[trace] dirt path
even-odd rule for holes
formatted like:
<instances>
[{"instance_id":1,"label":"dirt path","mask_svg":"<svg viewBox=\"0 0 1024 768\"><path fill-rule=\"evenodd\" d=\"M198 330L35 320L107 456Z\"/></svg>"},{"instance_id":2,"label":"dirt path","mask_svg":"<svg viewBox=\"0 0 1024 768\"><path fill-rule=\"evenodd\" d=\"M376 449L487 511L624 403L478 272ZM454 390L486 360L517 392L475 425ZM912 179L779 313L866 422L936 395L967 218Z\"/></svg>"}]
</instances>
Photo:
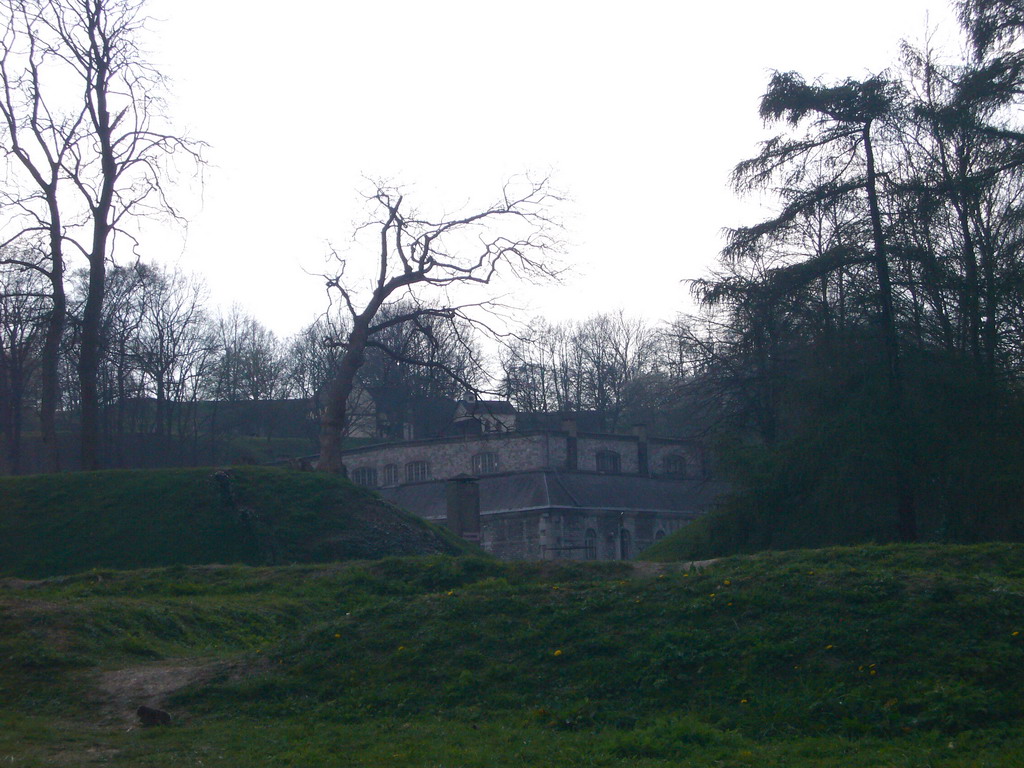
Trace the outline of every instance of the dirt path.
<instances>
[{"instance_id":1,"label":"dirt path","mask_svg":"<svg viewBox=\"0 0 1024 768\"><path fill-rule=\"evenodd\" d=\"M141 705L162 709L166 709L166 701L170 695L187 686L207 682L226 670L224 662L195 664L193 659L178 664L172 663L150 664L100 672L96 684L99 708L107 720L127 724L137 724L136 709Z\"/></svg>"}]
</instances>

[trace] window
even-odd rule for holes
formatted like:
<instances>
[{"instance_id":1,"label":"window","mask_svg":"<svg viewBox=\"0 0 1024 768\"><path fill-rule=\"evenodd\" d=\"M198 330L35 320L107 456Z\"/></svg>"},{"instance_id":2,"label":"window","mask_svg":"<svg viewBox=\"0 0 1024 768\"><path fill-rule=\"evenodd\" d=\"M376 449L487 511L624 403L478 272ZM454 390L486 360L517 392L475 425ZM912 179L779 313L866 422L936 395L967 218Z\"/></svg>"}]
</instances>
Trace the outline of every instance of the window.
<instances>
[{"instance_id":1,"label":"window","mask_svg":"<svg viewBox=\"0 0 1024 768\"><path fill-rule=\"evenodd\" d=\"M655 541L659 541L664 538L665 534L666 533L662 530L658 530L655 534Z\"/></svg>"},{"instance_id":2,"label":"window","mask_svg":"<svg viewBox=\"0 0 1024 768\"><path fill-rule=\"evenodd\" d=\"M375 467L360 467L353 470L351 480L357 484L366 487L376 487L377 483L377 473Z\"/></svg>"},{"instance_id":3,"label":"window","mask_svg":"<svg viewBox=\"0 0 1024 768\"><path fill-rule=\"evenodd\" d=\"M585 556L586 560L597 560L597 532L593 529L588 528L585 534Z\"/></svg>"},{"instance_id":4,"label":"window","mask_svg":"<svg viewBox=\"0 0 1024 768\"><path fill-rule=\"evenodd\" d=\"M598 451L596 455L597 472L612 473L620 473L620 456L617 452L604 450L606 451Z\"/></svg>"},{"instance_id":5,"label":"window","mask_svg":"<svg viewBox=\"0 0 1024 768\"><path fill-rule=\"evenodd\" d=\"M394 464L389 464L384 467L383 476L383 485L386 487L398 485L399 481L399 475L398 466Z\"/></svg>"},{"instance_id":6,"label":"window","mask_svg":"<svg viewBox=\"0 0 1024 768\"><path fill-rule=\"evenodd\" d=\"M486 452L474 455L472 460L473 468L473 473L479 475L496 473L498 470L498 454L494 452Z\"/></svg>"},{"instance_id":7,"label":"window","mask_svg":"<svg viewBox=\"0 0 1024 768\"><path fill-rule=\"evenodd\" d=\"M429 464L424 461L416 461L406 464L406 482L415 482L427 480L429 477Z\"/></svg>"},{"instance_id":8,"label":"window","mask_svg":"<svg viewBox=\"0 0 1024 768\"><path fill-rule=\"evenodd\" d=\"M667 476L683 478L686 474L686 460L682 455L676 454L665 455L662 461L663 467L663 474Z\"/></svg>"}]
</instances>

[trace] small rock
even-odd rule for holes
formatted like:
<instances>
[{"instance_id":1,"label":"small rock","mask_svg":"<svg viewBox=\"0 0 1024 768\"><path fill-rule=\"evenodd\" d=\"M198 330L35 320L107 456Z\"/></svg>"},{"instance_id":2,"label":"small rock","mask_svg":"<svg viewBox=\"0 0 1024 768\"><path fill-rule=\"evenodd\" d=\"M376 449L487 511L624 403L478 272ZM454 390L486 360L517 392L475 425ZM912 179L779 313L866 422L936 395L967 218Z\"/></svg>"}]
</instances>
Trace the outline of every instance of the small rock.
<instances>
[{"instance_id":1,"label":"small rock","mask_svg":"<svg viewBox=\"0 0 1024 768\"><path fill-rule=\"evenodd\" d=\"M168 712L143 705L138 707L136 713L141 723L144 727L163 725L169 725L171 721L171 716Z\"/></svg>"}]
</instances>

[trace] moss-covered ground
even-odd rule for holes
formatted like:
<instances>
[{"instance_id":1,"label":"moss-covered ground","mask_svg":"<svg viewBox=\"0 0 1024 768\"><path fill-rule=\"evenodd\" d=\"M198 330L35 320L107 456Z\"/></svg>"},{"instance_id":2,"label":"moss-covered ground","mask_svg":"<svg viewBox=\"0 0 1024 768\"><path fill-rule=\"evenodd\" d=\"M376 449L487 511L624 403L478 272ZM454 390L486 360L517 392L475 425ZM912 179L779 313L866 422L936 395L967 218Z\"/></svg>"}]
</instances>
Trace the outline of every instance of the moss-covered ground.
<instances>
[{"instance_id":1,"label":"moss-covered ground","mask_svg":"<svg viewBox=\"0 0 1024 768\"><path fill-rule=\"evenodd\" d=\"M181 564L227 563L280 564L437 553L457 554L472 549L456 537L382 501L378 496L335 476L268 468L242 467L221 469L131 470L0 478L0 574L32 578L73 573L95 567L124 569Z\"/></svg>"}]
</instances>

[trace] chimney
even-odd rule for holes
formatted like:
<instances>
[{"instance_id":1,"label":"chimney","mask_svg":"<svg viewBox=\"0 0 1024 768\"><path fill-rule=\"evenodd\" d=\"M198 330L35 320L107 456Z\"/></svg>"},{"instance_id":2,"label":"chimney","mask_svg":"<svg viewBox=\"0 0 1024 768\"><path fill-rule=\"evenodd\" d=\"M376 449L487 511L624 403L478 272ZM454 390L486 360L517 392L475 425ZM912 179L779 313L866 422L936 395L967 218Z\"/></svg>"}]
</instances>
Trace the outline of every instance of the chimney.
<instances>
[{"instance_id":1,"label":"chimney","mask_svg":"<svg viewBox=\"0 0 1024 768\"><path fill-rule=\"evenodd\" d=\"M479 486L476 478L468 475L460 475L446 482L446 524L449 530L468 541L479 544L481 539L480 528L480 501Z\"/></svg>"},{"instance_id":2,"label":"chimney","mask_svg":"<svg viewBox=\"0 0 1024 768\"><path fill-rule=\"evenodd\" d=\"M649 465L649 445L648 440L647 425L643 423L633 425L634 434L637 438L638 471L640 475L647 476L650 474Z\"/></svg>"},{"instance_id":3,"label":"chimney","mask_svg":"<svg viewBox=\"0 0 1024 768\"><path fill-rule=\"evenodd\" d=\"M576 418L568 417L562 420L563 430L567 434L566 443L566 471L578 471L578 435Z\"/></svg>"}]
</instances>

